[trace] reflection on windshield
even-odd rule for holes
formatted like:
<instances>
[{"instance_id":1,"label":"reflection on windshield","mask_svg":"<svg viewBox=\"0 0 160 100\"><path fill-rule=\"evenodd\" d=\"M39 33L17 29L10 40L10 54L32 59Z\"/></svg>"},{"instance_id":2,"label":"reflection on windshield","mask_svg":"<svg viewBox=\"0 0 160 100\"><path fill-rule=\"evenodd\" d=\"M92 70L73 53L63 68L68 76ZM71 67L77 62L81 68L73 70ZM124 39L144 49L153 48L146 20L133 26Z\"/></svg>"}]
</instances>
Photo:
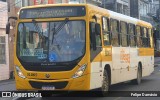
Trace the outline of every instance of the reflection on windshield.
<instances>
[{"instance_id":1,"label":"reflection on windshield","mask_svg":"<svg viewBox=\"0 0 160 100\"><path fill-rule=\"evenodd\" d=\"M71 61L76 59L84 54L85 38L85 26L83 21L70 21L66 24L65 24L63 28L56 34L55 34L53 42L53 44L50 41L49 45L49 61L52 62L59 61L57 62L66 61ZM60 22L52 22L50 26L50 29L52 29L55 26L53 25L59 26ZM49 37L49 42L50 40L51 41L54 34L51 34L50 39ZM52 30L49 30L51 31L52 31Z\"/></svg>"},{"instance_id":2,"label":"reflection on windshield","mask_svg":"<svg viewBox=\"0 0 160 100\"><path fill-rule=\"evenodd\" d=\"M47 56L48 50L47 51L48 45L48 25L50 24L46 23L39 23L37 24L41 29L42 30L37 30L37 26L35 26L35 24L31 23L21 23L19 24L18 33L19 33L18 36L18 45L17 43L18 49L17 47L18 52L18 56L23 60L29 62L35 61L37 62L41 62L42 60L45 61L47 60Z\"/></svg>"},{"instance_id":3,"label":"reflection on windshield","mask_svg":"<svg viewBox=\"0 0 160 100\"><path fill-rule=\"evenodd\" d=\"M18 32L17 51L18 57L22 60L26 62L63 62L72 61L79 58L80 57L84 54L85 44L85 22L83 21L70 21L61 28L62 29L55 34L52 34L55 32L53 32L53 28L57 29L62 22L63 21L58 21L60 22L37 22L37 26L33 23L20 23L18 28ZM37 31L37 27L38 25L39 29ZM52 39L53 36L54 35L54 39L53 37ZM53 39L53 44L52 42Z\"/></svg>"}]
</instances>

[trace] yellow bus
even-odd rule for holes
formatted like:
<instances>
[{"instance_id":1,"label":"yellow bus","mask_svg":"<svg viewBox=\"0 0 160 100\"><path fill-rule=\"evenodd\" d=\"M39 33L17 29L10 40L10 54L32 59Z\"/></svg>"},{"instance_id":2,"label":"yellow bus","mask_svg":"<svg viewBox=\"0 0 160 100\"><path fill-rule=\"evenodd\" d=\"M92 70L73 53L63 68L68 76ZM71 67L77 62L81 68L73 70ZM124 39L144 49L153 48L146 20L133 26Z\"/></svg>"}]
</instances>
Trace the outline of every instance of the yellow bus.
<instances>
[{"instance_id":1,"label":"yellow bus","mask_svg":"<svg viewBox=\"0 0 160 100\"><path fill-rule=\"evenodd\" d=\"M64 90L71 91L69 90L84 91L99 89L105 95L108 90L110 85L131 80L137 84L141 84L141 78L150 75L154 70L154 53L153 42L152 25L149 23L124 15L105 9L93 5L87 4L53 4L48 5L41 5L37 6L25 7L20 10L18 18L14 17L9 17L9 19L17 19L17 31L15 39L14 56L15 72L16 90ZM10 24L8 22L7 27L7 35L9 32L9 28Z\"/></svg>"}]
</instances>

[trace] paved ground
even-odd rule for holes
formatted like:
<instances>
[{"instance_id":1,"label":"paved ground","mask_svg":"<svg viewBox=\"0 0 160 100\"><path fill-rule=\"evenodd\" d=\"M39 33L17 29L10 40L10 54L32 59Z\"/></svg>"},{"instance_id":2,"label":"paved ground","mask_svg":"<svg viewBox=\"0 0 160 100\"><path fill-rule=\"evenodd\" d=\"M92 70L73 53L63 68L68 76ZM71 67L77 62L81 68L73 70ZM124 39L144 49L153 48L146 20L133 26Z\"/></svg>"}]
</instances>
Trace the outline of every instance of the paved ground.
<instances>
[{"instance_id":1,"label":"paved ground","mask_svg":"<svg viewBox=\"0 0 160 100\"><path fill-rule=\"evenodd\" d=\"M155 67L155 71L149 76L148 77L144 77L141 84L139 85L135 85L130 82L127 82L118 84L111 86L111 91L121 91L121 93L125 93L122 91L160 91L160 66L156 66L158 67ZM28 98L28 100L64 100L62 99L69 100L73 100L71 99L76 100L74 99L78 100L82 100L80 99L87 100L95 100L93 99L98 100L125 100L123 99L128 100L152 100L150 99L156 100L160 100L160 98L158 97L154 97L150 98L152 97L146 98L142 97L138 98L132 97L133 98L125 97L102 97L104 98L100 97L91 97L95 95L94 94L90 95L91 94L83 94L69 93L71 94L59 95L57 96L53 95L53 97L45 98ZM14 84L14 81L10 81L12 82L5 82L5 84L1 85L0 84L0 88L4 88L10 86ZM11 98L7 98L4 99L7 100L11 100ZM22 99L20 98L20 100L24 100ZM12 98L12 99L16 99L14 98ZM86 96L88 97L85 97Z\"/></svg>"},{"instance_id":2,"label":"paved ground","mask_svg":"<svg viewBox=\"0 0 160 100\"><path fill-rule=\"evenodd\" d=\"M154 61L156 65L157 64L160 64L160 57L155 57Z\"/></svg>"},{"instance_id":3,"label":"paved ground","mask_svg":"<svg viewBox=\"0 0 160 100\"><path fill-rule=\"evenodd\" d=\"M160 91L160 66L157 67L155 67L155 71L149 76L148 77L144 77L141 84L139 85L135 85L130 82L127 82L118 84L111 86L111 91L121 91L121 93L126 93L122 91L153 91L154 94L154 91ZM56 100L54 99L59 100L64 100L62 99L69 100L73 100L71 99L76 100L74 99L78 100L82 100L80 99L87 100L115 100L136 100L134 99L139 100L152 100L150 99L156 100L160 100L160 97L138 97L140 98L134 97L130 97L132 98L126 97L91 97L95 94L89 95L91 94L82 94L70 93L72 94L63 95L59 95L57 98L57 96L46 98L32 98L27 100ZM88 97L85 97L86 96Z\"/></svg>"},{"instance_id":4,"label":"paved ground","mask_svg":"<svg viewBox=\"0 0 160 100\"><path fill-rule=\"evenodd\" d=\"M125 83L118 84L111 86L111 91L156 91L160 91L160 65L157 65L155 68L154 72L149 76L148 77L144 77L141 84L139 85L134 85L129 82L125 82ZM85 96L89 96L89 98L84 98L84 96L84 95L82 95L74 93L69 93L71 94L60 95L48 98L28 98L28 100L52 100L59 99L57 100L64 99L68 100L75 99L73 100L77 99L81 99L79 100L83 99L83 100L88 99L86 100L90 99L95 100L93 99L99 100L125 100L123 99L128 100L149 100L153 99L154 100L160 100L160 98L159 97L153 98L135 98L119 97L104 97L106 98L99 97L95 97L93 98L92 95L86 95ZM13 80L7 80L3 81L0 81L0 91L12 91L16 90L15 87L15 81ZM14 98L0 98L0 100L24 100L24 98L18 98L20 99ZM160 64L160 56L159 58L155 58L155 64ZM78 97L75 97L76 95ZM125 92L121 92L123 93ZM74 97L72 97L73 95ZM82 96L83 98L81 98ZM59 97L60 96L62 97Z\"/></svg>"}]
</instances>

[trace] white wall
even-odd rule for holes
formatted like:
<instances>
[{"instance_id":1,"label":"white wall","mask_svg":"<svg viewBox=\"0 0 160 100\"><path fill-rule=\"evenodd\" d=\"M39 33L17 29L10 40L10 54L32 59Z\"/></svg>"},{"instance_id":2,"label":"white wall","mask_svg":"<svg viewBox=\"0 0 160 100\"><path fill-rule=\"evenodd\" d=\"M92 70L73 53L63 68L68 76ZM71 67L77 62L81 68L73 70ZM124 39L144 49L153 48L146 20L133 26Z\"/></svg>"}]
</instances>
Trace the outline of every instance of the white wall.
<instances>
[{"instance_id":1,"label":"white wall","mask_svg":"<svg viewBox=\"0 0 160 100\"><path fill-rule=\"evenodd\" d=\"M1 7L0 12L0 36L5 36L5 45L6 43L5 48L6 51L5 52L6 63L4 64L0 64L0 80L4 80L9 79L9 54L8 50L9 52L8 47L8 35L4 34L6 33L5 30L6 25L8 16L7 13L7 3L5 2L1 2L0 0L0 9Z\"/></svg>"}]
</instances>

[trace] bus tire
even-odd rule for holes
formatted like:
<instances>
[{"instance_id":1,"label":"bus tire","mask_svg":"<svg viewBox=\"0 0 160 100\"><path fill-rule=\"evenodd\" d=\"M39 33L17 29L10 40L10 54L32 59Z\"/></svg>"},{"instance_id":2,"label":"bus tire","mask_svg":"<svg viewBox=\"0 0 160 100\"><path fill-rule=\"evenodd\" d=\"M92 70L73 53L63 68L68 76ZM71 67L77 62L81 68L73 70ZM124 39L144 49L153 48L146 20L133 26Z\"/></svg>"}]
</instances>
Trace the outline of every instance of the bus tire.
<instances>
[{"instance_id":1,"label":"bus tire","mask_svg":"<svg viewBox=\"0 0 160 100\"><path fill-rule=\"evenodd\" d=\"M110 81L109 83L109 77L108 73L106 69L104 69L103 77L101 89L100 87L101 91L100 89L100 96L107 96L108 94L109 89L109 85Z\"/></svg>"},{"instance_id":2,"label":"bus tire","mask_svg":"<svg viewBox=\"0 0 160 100\"><path fill-rule=\"evenodd\" d=\"M141 83L142 75L142 69L140 64L138 64L137 74L137 78L133 80L133 83L137 85L139 85Z\"/></svg>"}]
</instances>

